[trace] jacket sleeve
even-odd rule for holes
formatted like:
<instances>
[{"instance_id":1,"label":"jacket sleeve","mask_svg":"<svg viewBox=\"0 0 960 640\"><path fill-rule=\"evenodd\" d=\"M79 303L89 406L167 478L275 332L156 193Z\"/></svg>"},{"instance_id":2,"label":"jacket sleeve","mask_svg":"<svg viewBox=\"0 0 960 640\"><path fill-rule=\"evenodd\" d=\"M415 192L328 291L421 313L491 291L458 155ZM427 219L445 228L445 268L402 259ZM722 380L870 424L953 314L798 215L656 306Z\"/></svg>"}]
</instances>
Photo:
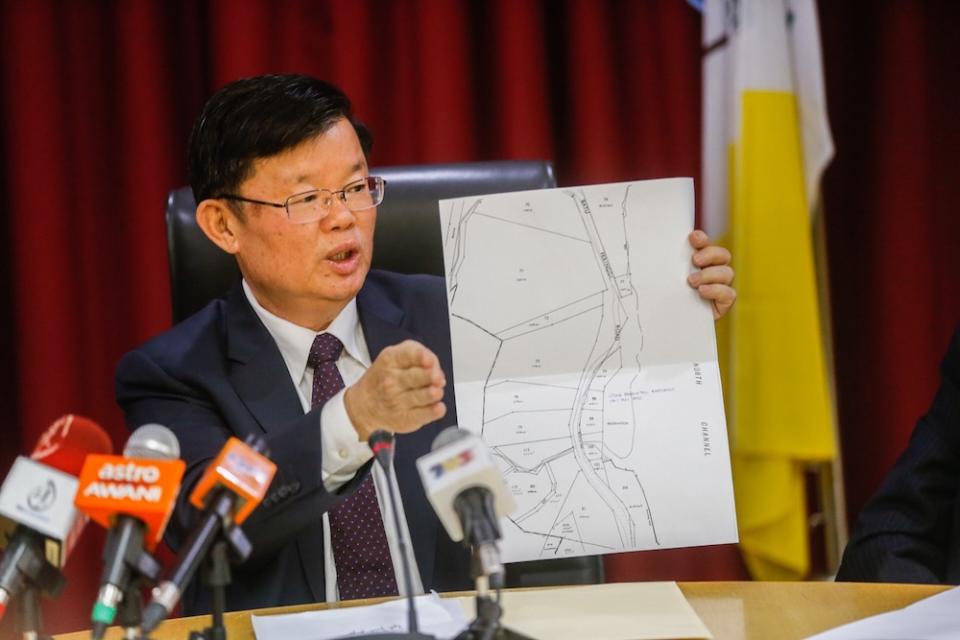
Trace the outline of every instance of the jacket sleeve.
<instances>
[{"instance_id":1,"label":"jacket sleeve","mask_svg":"<svg viewBox=\"0 0 960 640\"><path fill-rule=\"evenodd\" d=\"M837 580L930 583L945 581L952 536L956 536L954 515L960 482L960 331L957 331L941 366L942 382L930 409L917 423L907 447L875 495L860 514L837 576Z\"/></svg>"},{"instance_id":2,"label":"jacket sleeve","mask_svg":"<svg viewBox=\"0 0 960 640\"><path fill-rule=\"evenodd\" d=\"M253 552L246 565L252 568L270 561L281 548L291 543L306 526L319 525L322 515L359 486L370 469L369 462L334 494L326 490L321 479L322 444L319 431L321 406L293 422L273 428L266 434L243 420L224 415L203 390L193 387L167 372L145 351L133 351L119 362L116 378L117 399L130 429L149 423L158 423L169 427L179 439L182 458L188 463L176 508L165 533L165 540L176 551L189 533L199 513L189 502L189 495L196 483L231 435L243 439L251 430L266 439L272 460L277 466L277 472L264 500L242 525L253 546Z\"/></svg>"}]
</instances>

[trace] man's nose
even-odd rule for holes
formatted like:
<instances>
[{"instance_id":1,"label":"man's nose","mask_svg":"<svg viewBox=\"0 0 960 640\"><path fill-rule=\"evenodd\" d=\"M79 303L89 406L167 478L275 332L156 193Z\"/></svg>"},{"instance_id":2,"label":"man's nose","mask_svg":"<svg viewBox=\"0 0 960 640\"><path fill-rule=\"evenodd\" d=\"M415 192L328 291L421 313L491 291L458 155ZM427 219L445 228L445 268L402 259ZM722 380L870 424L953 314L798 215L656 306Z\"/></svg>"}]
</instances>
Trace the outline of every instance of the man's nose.
<instances>
[{"instance_id":1,"label":"man's nose","mask_svg":"<svg viewBox=\"0 0 960 640\"><path fill-rule=\"evenodd\" d=\"M340 194L336 194L332 199L331 208L324 220L324 227L329 230L340 230L349 228L353 226L356 220L356 213L348 208L344 200Z\"/></svg>"}]
</instances>

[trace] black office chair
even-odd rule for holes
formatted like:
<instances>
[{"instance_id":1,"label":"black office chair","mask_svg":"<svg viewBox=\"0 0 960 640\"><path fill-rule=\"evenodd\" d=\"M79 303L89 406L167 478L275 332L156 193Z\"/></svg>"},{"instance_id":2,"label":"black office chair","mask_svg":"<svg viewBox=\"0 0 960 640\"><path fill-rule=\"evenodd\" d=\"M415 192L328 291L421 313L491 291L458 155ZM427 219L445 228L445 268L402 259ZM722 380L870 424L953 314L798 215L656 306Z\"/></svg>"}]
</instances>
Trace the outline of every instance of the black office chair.
<instances>
[{"instance_id":1,"label":"black office chair","mask_svg":"<svg viewBox=\"0 0 960 640\"><path fill-rule=\"evenodd\" d=\"M504 192L556 187L552 163L544 161L505 161L385 167L371 170L371 174L383 176L387 182L385 201L378 207L372 267L399 272L444 275L438 203L440 199ZM195 203L191 188L185 187L169 192L166 215L174 323L193 314L213 299L224 295L240 276L235 260L208 240L195 222ZM602 557L562 558L511 564L508 568L508 586L542 586L562 584L590 584L603 582Z\"/></svg>"},{"instance_id":2,"label":"black office chair","mask_svg":"<svg viewBox=\"0 0 960 640\"><path fill-rule=\"evenodd\" d=\"M438 204L438 199L512 191L556 187L552 164L544 161L507 161L386 167L372 170L373 174L383 176L387 182L384 202L378 206L372 267L403 273L422 273L444 275ZM178 322L193 314L213 299L224 295L240 276L235 260L208 240L195 222L195 203L190 186L171 191L167 199L166 216L174 322Z\"/></svg>"}]
</instances>

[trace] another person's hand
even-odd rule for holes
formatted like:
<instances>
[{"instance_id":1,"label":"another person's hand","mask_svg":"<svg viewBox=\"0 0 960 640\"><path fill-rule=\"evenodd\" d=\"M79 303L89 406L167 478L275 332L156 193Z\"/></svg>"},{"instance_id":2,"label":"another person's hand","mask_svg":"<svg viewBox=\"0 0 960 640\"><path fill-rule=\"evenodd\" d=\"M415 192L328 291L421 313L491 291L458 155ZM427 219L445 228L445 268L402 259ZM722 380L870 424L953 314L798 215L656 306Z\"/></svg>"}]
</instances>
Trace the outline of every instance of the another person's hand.
<instances>
[{"instance_id":1,"label":"another person's hand","mask_svg":"<svg viewBox=\"0 0 960 640\"><path fill-rule=\"evenodd\" d=\"M688 284L697 290L700 296L711 303L714 319L718 320L728 312L736 300L736 292L731 285L734 278L734 270L730 267L731 255L727 249L710 244L710 239L704 231L698 229L691 232L688 238L690 244L695 250L692 259L693 264L701 270L688 275Z\"/></svg>"},{"instance_id":2,"label":"another person's hand","mask_svg":"<svg viewBox=\"0 0 960 640\"><path fill-rule=\"evenodd\" d=\"M381 429L399 433L409 433L444 416L447 408L442 401L446 380L436 355L422 344L411 339L384 349L360 379L346 390L344 400L346 411L361 440L366 441L372 432Z\"/></svg>"}]
</instances>

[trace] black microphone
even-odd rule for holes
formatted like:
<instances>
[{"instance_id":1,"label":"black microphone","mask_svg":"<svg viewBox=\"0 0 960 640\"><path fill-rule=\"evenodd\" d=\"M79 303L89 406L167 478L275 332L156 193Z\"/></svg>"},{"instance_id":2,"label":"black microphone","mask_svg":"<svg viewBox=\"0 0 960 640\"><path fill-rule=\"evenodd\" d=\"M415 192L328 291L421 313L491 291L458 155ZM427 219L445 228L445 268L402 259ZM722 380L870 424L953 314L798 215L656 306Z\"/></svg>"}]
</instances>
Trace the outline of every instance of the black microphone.
<instances>
[{"instance_id":1,"label":"black microphone","mask_svg":"<svg viewBox=\"0 0 960 640\"><path fill-rule=\"evenodd\" d=\"M239 526L262 501L276 472L276 465L267 458L268 452L265 440L251 435L246 443L231 437L198 482L190 497L191 504L202 510L201 518L182 547L178 560L169 577L153 590L152 599L143 614L142 633L149 634L168 616L179 600L183 590L193 577L199 565L219 536L225 538L241 560L246 559L252 550L250 543Z\"/></svg>"},{"instance_id":2,"label":"black microphone","mask_svg":"<svg viewBox=\"0 0 960 640\"><path fill-rule=\"evenodd\" d=\"M381 633L358 636L370 640L436 640L434 636L419 632L413 593L411 573L411 568L408 561L406 540L401 527L398 506L399 500L395 495L396 488L390 471L394 452L394 438L392 433L382 430L377 430L369 436L368 443L380 467L384 470L387 481L389 500L396 532L408 605L408 633Z\"/></svg>"},{"instance_id":3,"label":"black microphone","mask_svg":"<svg viewBox=\"0 0 960 640\"><path fill-rule=\"evenodd\" d=\"M376 430L369 436L368 443L378 463L383 470L387 472L391 468L394 450L394 439L393 434L384 430Z\"/></svg>"}]
</instances>

